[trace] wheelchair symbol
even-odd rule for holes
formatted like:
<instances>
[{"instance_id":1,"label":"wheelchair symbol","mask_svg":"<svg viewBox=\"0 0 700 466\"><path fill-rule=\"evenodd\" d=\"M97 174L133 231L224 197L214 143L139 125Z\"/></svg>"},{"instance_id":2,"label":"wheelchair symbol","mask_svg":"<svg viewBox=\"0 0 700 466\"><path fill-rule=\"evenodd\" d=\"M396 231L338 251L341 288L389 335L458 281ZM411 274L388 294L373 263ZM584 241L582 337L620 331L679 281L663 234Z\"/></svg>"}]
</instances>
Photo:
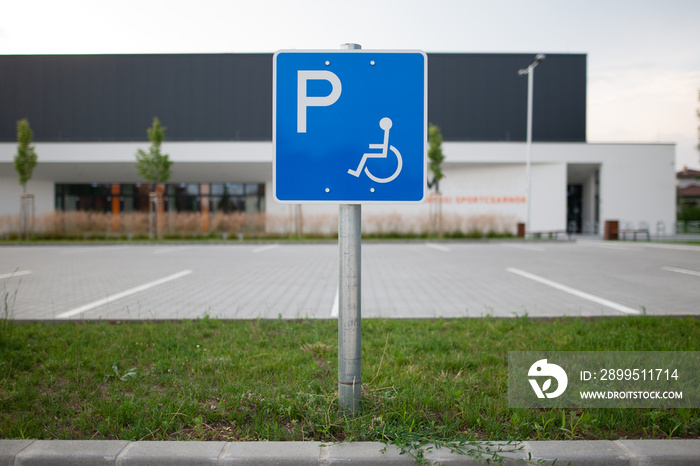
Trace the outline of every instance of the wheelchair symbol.
<instances>
[{"instance_id":1,"label":"wheelchair symbol","mask_svg":"<svg viewBox=\"0 0 700 466\"><path fill-rule=\"evenodd\" d=\"M389 131L393 124L391 118L385 117L380 120L379 125L384 132L384 139L382 144L369 144L369 149L382 149L381 153L364 153L361 160L356 170L349 169L347 173L359 178L364 167L364 173L372 180L379 183L388 183L395 179L401 171L403 165L401 154L393 145L389 145ZM365 166L368 158L387 158L389 149L396 155L398 162L397 168L393 174L386 178L379 178L370 173L369 168Z\"/></svg>"}]
</instances>

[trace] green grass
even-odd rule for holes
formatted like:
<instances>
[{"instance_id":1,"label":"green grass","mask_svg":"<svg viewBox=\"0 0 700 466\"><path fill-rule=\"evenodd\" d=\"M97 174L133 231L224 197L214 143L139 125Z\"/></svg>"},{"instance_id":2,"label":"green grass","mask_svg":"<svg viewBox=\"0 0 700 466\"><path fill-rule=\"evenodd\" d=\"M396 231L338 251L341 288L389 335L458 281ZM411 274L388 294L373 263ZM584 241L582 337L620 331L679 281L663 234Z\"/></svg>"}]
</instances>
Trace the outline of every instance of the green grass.
<instances>
[{"instance_id":1,"label":"green grass","mask_svg":"<svg viewBox=\"0 0 700 466\"><path fill-rule=\"evenodd\" d=\"M639 316L591 320L568 318L545 321L523 317L512 319L393 320L369 319L362 321L363 401L361 412L354 418L344 417L337 404L337 321L220 321L211 319L175 322L6 324L0 328L0 438L168 440L251 440L382 441L403 445L478 440L608 439L629 438L697 438L700 434L700 409L512 409L507 406L507 352L528 350L603 351L652 350L695 351L700 349L700 323L699 319Z\"/></svg>"}]
</instances>

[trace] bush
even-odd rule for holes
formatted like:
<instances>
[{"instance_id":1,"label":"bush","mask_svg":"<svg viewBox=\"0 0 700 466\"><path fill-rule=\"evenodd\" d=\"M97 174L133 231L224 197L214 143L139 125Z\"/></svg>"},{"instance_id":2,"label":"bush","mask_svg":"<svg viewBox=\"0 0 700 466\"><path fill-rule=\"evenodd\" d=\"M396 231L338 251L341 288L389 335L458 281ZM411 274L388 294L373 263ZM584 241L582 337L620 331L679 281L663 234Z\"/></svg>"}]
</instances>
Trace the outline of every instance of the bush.
<instances>
[{"instance_id":1,"label":"bush","mask_svg":"<svg viewBox=\"0 0 700 466\"><path fill-rule=\"evenodd\" d=\"M678 212L677 220L686 222L695 221L700 221L700 206L693 204L683 204L679 213Z\"/></svg>"}]
</instances>

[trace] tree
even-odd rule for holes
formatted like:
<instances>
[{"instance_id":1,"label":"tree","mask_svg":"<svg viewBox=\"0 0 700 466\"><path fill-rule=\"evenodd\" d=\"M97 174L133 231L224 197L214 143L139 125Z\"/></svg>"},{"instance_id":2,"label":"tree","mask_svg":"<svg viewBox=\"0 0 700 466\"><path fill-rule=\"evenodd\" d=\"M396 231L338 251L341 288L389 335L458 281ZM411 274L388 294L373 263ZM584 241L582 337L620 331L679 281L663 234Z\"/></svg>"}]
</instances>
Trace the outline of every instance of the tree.
<instances>
[{"instance_id":1,"label":"tree","mask_svg":"<svg viewBox=\"0 0 700 466\"><path fill-rule=\"evenodd\" d=\"M14 165L19 177L19 182L22 187L22 193L20 197L20 236L28 240L33 229L34 211L34 199L33 195L27 193L26 183L31 179L38 158L31 143L32 142L33 134L27 119L22 119L17 122L17 137L18 143L17 152L14 158Z\"/></svg>"},{"instance_id":2,"label":"tree","mask_svg":"<svg viewBox=\"0 0 700 466\"><path fill-rule=\"evenodd\" d=\"M157 184L167 182L171 175L171 167L173 162L169 160L168 154L161 154L161 145L165 137L165 133L166 127L162 126L158 118L154 116L152 127L147 129L147 134L151 144L148 152L138 149L136 156L137 162L136 167L142 177L146 180L154 184L154 191L150 194L149 211L149 233L151 237L156 236L159 238L162 236L162 219L163 207L162 194L157 191Z\"/></svg>"},{"instance_id":3,"label":"tree","mask_svg":"<svg viewBox=\"0 0 700 466\"><path fill-rule=\"evenodd\" d=\"M143 178L154 184L167 182L171 174L170 170L173 162L169 160L168 154L161 154L161 145L164 139L166 127L162 126L158 118L154 116L152 127L147 129L147 134L151 144L148 153L140 149L137 152L136 156L137 162L136 167Z\"/></svg>"},{"instance_id":4,"label":"tree","mask_svg":"<svg viewBox=\"0 0 700 466\"><path fill-rule=\"evenodd\" d=\"M442 169L442 163L445 159L441 146L443 140L441 132L437 125L430 123L428 129L429 147L428 152L429 164L429 168L434 178L428 184L429 189L434 187L437 200L437 213L434 218L438 235L441 239L442 235L441 194L439 188L439 182L444 176Z\"/></svg>"},{"instance_id":5,"label":"tree","mask_svg":"<svg viewBox=\"0 0 700 466\"><path fill-rule=\"evenodd\" d=\"M435 186L435 191L439 193L439 182L444 176L441 165L445 158L441 146L443 138L440 130L437 125L430 123L428 128L429 148L428 152L429 162L429 168L433 175L433 180L428 184L429 188Z\"/></svg>"},{"instance_id":6,"label":"tree","mask_svg":"<svg viewBox=\"0 0 700 466\"><path fill-rule=\"evenodd\" d=\"M38 158L31 143L33 137L33 133L27 119L22 119L17 122L17 135L18 145L17 152L14 159L14 165L19 177L19 181L26 195L26 183L31 179L33 171L38 162Z\"/></svg>"}]
</instances>

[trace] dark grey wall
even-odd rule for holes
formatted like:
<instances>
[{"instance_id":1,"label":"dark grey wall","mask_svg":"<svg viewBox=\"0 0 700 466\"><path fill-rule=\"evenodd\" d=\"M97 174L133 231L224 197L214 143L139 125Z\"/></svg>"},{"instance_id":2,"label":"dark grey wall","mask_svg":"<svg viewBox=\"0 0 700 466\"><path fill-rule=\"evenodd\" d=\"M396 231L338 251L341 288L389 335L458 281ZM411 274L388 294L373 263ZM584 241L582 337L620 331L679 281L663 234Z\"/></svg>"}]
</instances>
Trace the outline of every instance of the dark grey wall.
<instances>
[{"instance_id":1,"label":"dark grey wall","mask_svg":"<svg viewBox=\"0 0 700 466\"><path fill-rule=\"evenodd\" d=\"M75 56L0 56L0 140L14 140L14 120L28 116L37 141L147 141L146 130L156 115L167 128L166 140L271 140L272 56L268 54L214 55L200 54L196 55L109 55Z\"/></svg>"},{"instance_id":2,"label":"dark grey wall","mask_svg":"<svg viewBox=\"0 0 700 466\"><path fill-rule=\"evenodd\" d=\"M173 54L169 55L88 55L0 56L0 141L16 141L15 124L18 119L29 118L35 141L144 141L153 116L158 116L167 129L166 141L227 140L271 140L272 86L272 54ZM429 54L429 120L440 126L445 140L486 141L525 140L527 77L517 75L517 70L532 62L534 54ZM586 55L555 54L548 56L535 72L533 139L545 141L585 141L586 101Z\"/></svg>"},{"instance_id":3,"label":"dark grey wall","mask_svg":"<svg viewBox=\"0 0 700 466\"><path fill-rule=\"evenodd\" d=\"M439 126L445 140L478 141L524 141L526 137L527 105L527 76L518 76L517 71L530 65L534 60L534 54L429 54L429 112L428 119ZM541 141L586 141L586 55L548 54L544 62L537 66L534 73L533 106L533 139Z\"/></svg>"}]
</instances>

